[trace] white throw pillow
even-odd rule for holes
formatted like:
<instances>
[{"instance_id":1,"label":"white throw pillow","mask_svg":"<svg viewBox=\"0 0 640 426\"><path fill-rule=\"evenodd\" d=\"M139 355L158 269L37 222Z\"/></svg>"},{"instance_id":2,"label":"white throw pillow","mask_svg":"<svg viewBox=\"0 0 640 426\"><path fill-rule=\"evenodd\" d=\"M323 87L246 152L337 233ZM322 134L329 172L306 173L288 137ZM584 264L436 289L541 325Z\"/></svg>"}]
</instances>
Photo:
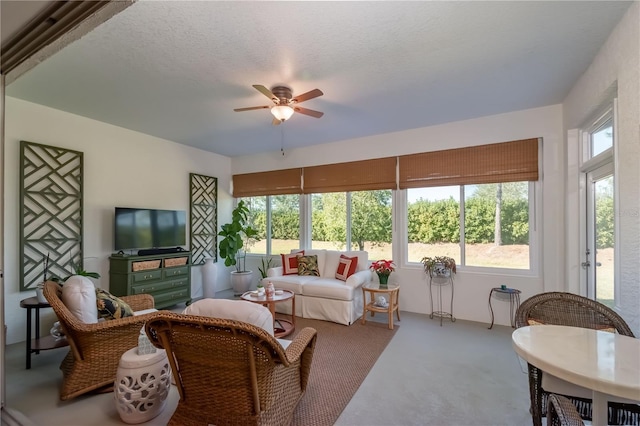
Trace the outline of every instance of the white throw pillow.
<instances>
[{"instance_id":1,"label":"white throw pillow","mask_svg":"<svg viewBox=\"0 0 640 426\"><path fill-rule=\"evenodd\" d=\"M79 276L72 276L67 279L62 287L62 301L72 314L81 321L85 323L98 323L98 311L96 301L96 292L94 284L87 277Z\"/></svg>"}]
</instances>

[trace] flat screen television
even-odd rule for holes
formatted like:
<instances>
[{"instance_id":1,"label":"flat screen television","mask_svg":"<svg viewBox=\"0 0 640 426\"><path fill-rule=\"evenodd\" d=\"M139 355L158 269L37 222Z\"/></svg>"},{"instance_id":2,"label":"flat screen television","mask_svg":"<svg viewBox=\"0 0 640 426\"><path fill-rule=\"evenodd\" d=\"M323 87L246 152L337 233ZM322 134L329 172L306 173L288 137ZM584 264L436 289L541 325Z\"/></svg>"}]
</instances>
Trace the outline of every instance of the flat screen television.
<instances>
[{"instance_id":1,"label":"flat screen television","mask_svg":"<svg viewBox=\"0 0 640 426\"><path fill-rule=\"evenodd\" d=\"M178 247L186 244L186 212L178 210L164 210L137 208L130 208L116 207L114 223L114 250L159 248L166 247Z\"/></svg>"}]
</instances>

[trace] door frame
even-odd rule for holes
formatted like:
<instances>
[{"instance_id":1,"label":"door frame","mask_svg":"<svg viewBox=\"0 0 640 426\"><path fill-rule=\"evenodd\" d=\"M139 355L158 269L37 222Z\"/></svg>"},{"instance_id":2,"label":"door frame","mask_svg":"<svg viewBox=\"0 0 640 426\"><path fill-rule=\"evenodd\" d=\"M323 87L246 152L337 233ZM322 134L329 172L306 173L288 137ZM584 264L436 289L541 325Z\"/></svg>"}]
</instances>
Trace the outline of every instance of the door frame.
<instances>
[{"instance_id":1,"label":"door frame","mask_svg":"<svg viewBox=\"0 0 640 426\"><path fill-rule=\"evenodd\" d=\"M588 271L579 265L585 260L585 254L587 247L587 208L588 174L605 167L612 167L612 172L614 183L614 252L619 254L619 225L618 214L619 210L618 159L616 147L617 143L617 98L613 98L601 112L588 128L580 130L578 147L580 152L581 163L579 177L579 260L578 264L579 274L578 290L580 294L595 300L595 293L590 294L588 287ZM607 115L612 116L613 132L613 143L611 148L592 158L588 158L590 150L590 139L592 132L598 128L605 121ZM619 312L619 289L620 255L615 255L614 260L614 309ZM590 260L594 260L592 255Z\"/></svg>"}]
</instances>

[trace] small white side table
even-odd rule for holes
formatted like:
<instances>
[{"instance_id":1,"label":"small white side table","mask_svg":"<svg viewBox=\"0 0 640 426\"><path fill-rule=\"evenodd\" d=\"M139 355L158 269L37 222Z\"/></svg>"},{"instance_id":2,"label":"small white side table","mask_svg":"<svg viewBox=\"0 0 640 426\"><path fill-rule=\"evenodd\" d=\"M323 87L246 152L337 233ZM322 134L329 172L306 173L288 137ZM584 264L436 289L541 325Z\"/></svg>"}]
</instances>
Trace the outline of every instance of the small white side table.
<instances>
[{"instance_id":1,"label":"small white side table","mask_svg":"<svg viewBox=\"0 0 640 426\"><path fill-rule=\"evenodd\" d=\"M171 383L171 371L165 350L159 349L154 353L139 355L136 347L125 352L120 359L116 381L114 385L114 394L117 410L121 418L125 423L134 424L145 422L159 415L164 410Z\"/></svg>"}]
</instances>

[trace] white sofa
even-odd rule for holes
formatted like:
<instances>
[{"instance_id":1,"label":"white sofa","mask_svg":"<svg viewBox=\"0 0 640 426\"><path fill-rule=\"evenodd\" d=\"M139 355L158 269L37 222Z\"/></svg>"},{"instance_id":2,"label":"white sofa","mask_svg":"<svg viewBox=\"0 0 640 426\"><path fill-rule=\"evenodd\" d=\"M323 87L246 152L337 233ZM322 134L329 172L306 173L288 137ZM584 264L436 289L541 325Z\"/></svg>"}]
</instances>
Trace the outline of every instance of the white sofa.
<instances>
[{"instance_id":1,"label":"white sofa","mask_svg":"<svg viewBox=\"0 0 640 426\"><path fill-rule=\"evenodd\" d=\"M348 251L305 249L304 255L317 255L320 276L283 275L283 266L268 269L267 277L262 280L265 287L270 280L275 287L292 291L295 295L296 316L307 318L325 320L347 325L354 323L362 314L363 306L363 296L361 286L371 280L371 273L369 269L368 256L367 251ZM358 261L356 272L344 281L335 278L341 254L350 257L358 256ZM276 311L287 314L291 314L291 303L277 303ZM291 253L299 251L294 249Z\"/></svg>"}]
</instances>

